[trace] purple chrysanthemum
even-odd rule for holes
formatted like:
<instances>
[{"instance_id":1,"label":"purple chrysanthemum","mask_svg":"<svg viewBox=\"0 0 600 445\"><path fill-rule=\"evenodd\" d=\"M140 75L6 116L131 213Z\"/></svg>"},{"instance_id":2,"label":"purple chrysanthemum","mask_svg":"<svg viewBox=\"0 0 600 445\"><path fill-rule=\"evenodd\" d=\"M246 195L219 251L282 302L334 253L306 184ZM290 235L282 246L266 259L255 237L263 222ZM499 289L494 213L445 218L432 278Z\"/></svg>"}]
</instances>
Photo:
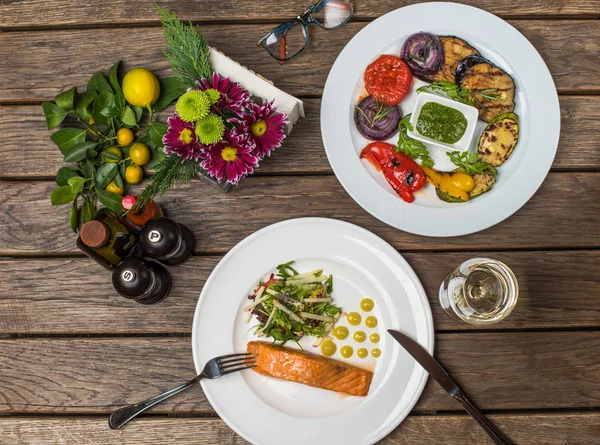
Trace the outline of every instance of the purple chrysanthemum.
<instances>
[{"instance_id":1,"label":"purple chrysanthemum","mask_svg":"<svg viewBox=\"0 0 600 445\"><path fill-rule=\"evenodd\" d=\"M238 119L234 118L229 121L245 129L251 140L253 140L256 146L255 153L259 160L265 156L269 156L274 149L279 147L286 136L284 132L284 126L287 124L286 115L281 113L277 113L272 101L260 105L252 103L244 115Z\"/></svg>"},{"instance_id":2,"label":"purple chrysanthemum","mask_svg":"<svg viewBox=\"0 0 600 445\"><path fill-rule=\"evenodd\" d=\"M163 136L164 152L168 155L176 154L181 157L182 162L191 159L198 161L202 152L201 147L198 143L193 124L182 120L175 112L174 116L167 119L168 128L167 133Z\"/></svg>"},{"instance_id":3,"label":"purple chrysanthemum","mask_svg":"<svg viewBox=\"0 0 600 445\"><path fill-rule=\"evenodd\" d=\"M229 110L234 113L241 116L245 109L248 107L250 99L250 93L235 82L233 82L227 77L221 77L218 73L214 72L212 78L212 82L205 78L195 82L202 91L213 89L221 93L221 96L217 103L212 106L216 107L219 111Z\"/></svg>"},{"instance_id":4,"label":"purple chrysanthemum","mask_svg":"<svg viewBox=\"0 0 600 445\"><path fill-rule=\"evenodd\" d=\"M219 181L224 179L231 184L237 184L239 180L248 175L253 173L254 168L258 167L258 159L254 153L255 145L249 138L247 133L240 133L226 130L222 141L218 143L204 148L203 152L201 165L207 172L210 176L214 177Z\"/></svg>"}]
</instances>

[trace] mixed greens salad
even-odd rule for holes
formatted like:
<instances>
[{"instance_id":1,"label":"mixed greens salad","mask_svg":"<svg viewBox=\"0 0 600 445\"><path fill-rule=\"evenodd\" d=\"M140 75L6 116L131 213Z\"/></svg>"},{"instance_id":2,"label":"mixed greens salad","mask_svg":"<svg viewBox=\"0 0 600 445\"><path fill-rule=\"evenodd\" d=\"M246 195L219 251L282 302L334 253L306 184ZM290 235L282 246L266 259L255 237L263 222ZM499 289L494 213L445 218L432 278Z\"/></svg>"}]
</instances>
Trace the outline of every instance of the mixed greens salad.
<instances>
[{"instance_id":1,"label":"mixed greens salad","mask_svg":"<svg viewBox=\"0 0 600 445\"><path fill-rule=\"evenodd\" d=\"M318 346L323 339L332 329L335 323L341 314L341 308L333 304L331 295L333 287L333 275L324 275L322 268L301 274L292 267L293 261L277 266L278 274L272 274L268 280L258 282L253 293L247 297L253 302L244 308L246 314L245 319L248 323L254 314L260 323L256 326L255 335L271 338L275 341L284 343L291 340L297 342L304 335L316 337L315 346Z\"/></svg>"}]
</instances>

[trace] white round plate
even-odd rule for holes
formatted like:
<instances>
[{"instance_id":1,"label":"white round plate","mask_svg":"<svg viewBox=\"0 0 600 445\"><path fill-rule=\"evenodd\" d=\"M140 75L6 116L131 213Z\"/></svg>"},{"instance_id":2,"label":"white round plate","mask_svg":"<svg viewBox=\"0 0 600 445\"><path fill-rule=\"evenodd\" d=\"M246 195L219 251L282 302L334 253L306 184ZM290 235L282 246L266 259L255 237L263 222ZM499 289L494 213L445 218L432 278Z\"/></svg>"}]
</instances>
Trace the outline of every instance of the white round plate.
<instances>
[{"instance_id":1,"label":"white round plate","mask_svg":"<svg viewBox=\"0 0 600 445\"><path fill-rule=\"evenodd\" d=\"M346 46L338 57L330 72L324 90L321 109L321 128L324 145L331 166L341 184L359 205L381 221L404 231L427 236L456 236L476 232L495 225L511 215L527 202L540 186L549 171L557 149L560 130L560 109L556 90L551 76L542 58L528 40L512 26L496 16L474 7L453 3L423 3L400 8L381 17L363 28ZM409 205L400 199L384 179L368 162L359 159L360 152L370 141L362 137L355 128L352 109L364 92L363 74L368 64L383 54L399 55L402 44L409 35L420 31L460 37L479 50L482 55L511 75L516 83L516 112L520 119L520 139L511 157L499 168L497 182L487 194L466 203L452 204L441 201L436 197L434 188L429 184L415 195L415 201ZM448 159L442 148L431 146L429 150L439 170L449 170L456 168ZM404 115L412 112L416 99L416 88L427 83L415 79L412 93L400 103ZM479 120L470 149L473 153L485 124ZM397 134L387 142L397 145Z\"/></svg>"},{"instance_id":2,"label":"white round plate","mask_svg":"<svg viewBox=\"0 0 600 445\"><path fill-rule=\"evenodd\" d=\"M249 329L258 322L254 319L245 325L243 308L250 302L247 298L258 280L266 278L280 264L295 260L294 266L300 273L323 267L324 273L333 275L333 299L345 312L360 311L359 300L368 296L374 300L375 307L372 313L380 322L374 330L361 326L367 334L379 332L381 339L377 345L382 353L378 359L358 359L355 354L348 362L375 372L367 397L352 397L291 382L265 377L250 369L218 379L201 381L207 398L220 417L236 432L251 443L263 445L289 445L324 444L332 445L373 444L393 430L408 415L421 393L426 381L426 373L385 331L390 328L398 329L414 338L429 351L433 351L433 322L427 299L418 278L400 254L379 237L357 226L336 220L319 218L304 218L285 221L269 226L251 235L234 247L218 264L207 281L199 298L193 323L192 340L195 369L200 372L208 360L219 355L246 351L246 343L254 338ZM319 354L319 349L312 346L314 339L307 338L300 341L305 350ZM371 349L374 345L367 341L360 346ZM353 341L336 341L338 347ZM342 316L337 325L348 325ZM338 352L333 358L342 360Z\"/></svg>"}]
</instances>

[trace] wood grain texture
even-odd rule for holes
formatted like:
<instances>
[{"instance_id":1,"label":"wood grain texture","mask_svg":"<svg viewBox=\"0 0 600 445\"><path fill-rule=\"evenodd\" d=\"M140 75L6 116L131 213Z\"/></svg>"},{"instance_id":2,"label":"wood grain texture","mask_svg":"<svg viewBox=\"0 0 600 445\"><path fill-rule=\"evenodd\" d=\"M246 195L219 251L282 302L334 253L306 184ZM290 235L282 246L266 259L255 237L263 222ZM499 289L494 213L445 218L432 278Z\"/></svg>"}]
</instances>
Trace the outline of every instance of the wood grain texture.
<instances>
[{"instance_id":1,"label":"wood grain texture","mask_svg":"<svg viewBox=\"0 0 600 445\"><path fill-rule=\"evenodd\" d=\"M0 65L0 103L19 102L36 102L49 99L74 85L84 87L93 72L108 69L116 60L123 60L125 70L142 65L162 76L170 73L168 62L164 56L164 37L160 28L133 28L125 30L100 29L53 31L50 38L47 31L0 33L0 60L12 61ZM203 31L210 44L240 63L270 79L280 88L294 95L317 95L322 93L326 78L334 61L346 43L363 27L365 23L350 23L338 30L328 32L317 30L311 34L310 48L301 56L282 66L278 64L262 49L252 43L271 29L272 25L242 25L227 27L216 25L203 25ZM600 90L600 41L597 37L597 21L517 21L510 22L529 39L545 60L559 90ZM136 44L123 44L124 40Z\"/></svg>"},{"instance_id":2,"label":"wood grain texture","mask_svg":"<svg viewBox=\"0 0 600 445\"><path fill-rule=\"evenodd\" d=\"M148 445L163 445L168 442L180 445L247 445L248 443L234 432L220 419L179 418L141 418L130 423L123 430L113 431L107 428L106 420L90 417L59 419L13 417L0 419L0 435L11 445L94 445L98 444L127 445L141 444ZM489 416L501 429L505 431L520 445L600 445L600 415L596 413L564 414L498 415ZM386 438L380 441L378 445L488 445L492 443L482 429L467 415L446 415L442 416L410 416Z\"/></svg>"},{"instance_id":3,"label":"wood grain texture","mask_svg":"<svg viewBox=\"0 0 600 445\"><path fill-rule=\"evenodd\" d=\"M600 212L600 173L550 173L541 187L528 203L510 218L491 228L467 237L431 238L412 235L386 225L368 214L349 197L334 176L268 177L247 177L241 186L226 194L197 179L172 190L159 201L180 222L190 227L197 234L197 252L224 252L255 231L278 221L300 217L326 217L344 220L358 225L374 232L400 250L430 250L459 249L474 250L523 248L587 248L600 246L600 227L597 223L597 216ZM0 255L33 254L79 253L75 245L75 237L68 224L69 206L51 207L48 197L56 184L49 182L0 181L0 224L4 229L0 234Z\"/></svg>"},{"instance_id":4,"label":"wood grain texture","mask_svg":"<svg viewBox=\"0 0 600 445\"><path fill-rule=\"evenodd\" d=\"M98 338L94 339L24 339L0 340L0 357L2 364L0 379L0 412L81 413L107 413L122 405L133 403L164 391L194 376L190 338ZM512 332L506 333L440 334L436 336L436 356L479 407L485 410L600 407L600 336L595 332ZM152 408L155 413L185 412L208 413L213 411L198 386ZM417 411L460 410L460 405L434 382L429 381L416 407Z\"/></svg>"},{"instance_id":5,"label":"wood grain texture","mask_svg":"<svg viewBox=\"0 0 600 445\"><path fill-rule=\"evenodd\" d=\"M50 139L52 132L47 130L44 117L39 104L26 106L0 106L0 132L3 136L0 142L0 178L53 178L60 167L64 165L60 152ZM600 170L600 117L597 112L600 107L600 97L592 96L561 96L561 137L556 157L553 166L554 170L574 169L589 170ZM271 157L264 160L255 175L297 174L315 173L322 174L332 172L323 147L319 121L320 99L304 99L306 117L295 125L292 133L281 148L275 151ZM23 128L28 128L27 146L35 149L23 149ZM161 119L165 122L168 112L161 113Z\"/></svg>"},{"instance_id":6,"label":"wood grain texture","mask_svg":"<svg viewBox=\"0 0 600 445\"><path fill-rule=\"evenodd\" d=\"M56 0L45 2L41 0L5 0L0 6L0 29L67 26L112 25L117 24L124 25L158 23L158 17L151 1L139 1L114 0L103 2L88 2L82 1L67 3ZM281 21L288 20L306 9L308 3L303 0L293 0L282 2L274 0L257 3L250 0L229 0L216 2L208 0L194 0L183 3L173 0L160 1L161 5L177 13L182 19L209 23L214 20L229 21ZM511 17L520 16L542 17L555 16L600 16L597 3L593 0L562 0L522 2L515 0L508 0L504 2L495 2L491 0L467 0L460 2L481 8L498 15ZM402 6L416 2L385 0L355 1L355 20L372 19Z\"/></svg>"},{"instance_id":7,"label":"wood grain texture","mask_svg":"<svg viewBox=\"0 0 600 445\"><path fill-rule=\"evenodd\" d=\"M111 275L89 259L0 260L0 334L99 334L190 333L197 298L208 276L221 256L196 257L181 267L170 268L174 284L170 296L160 304L146 307L118 296L111 286ZM435 329L445 331L475 329L469 325L455 321L442 311L438 302L438 286L449 271L462 261L477 256L497 258L510 266L519 279L520 291L518 305L511 315L499 325L490 325L488 329L571 328L600 327L600 299L588 297L600 294L600 282L595 271L600 261L600 252L559 251L550 252L407 253L403 255L414 269L426 290L432 308Z\"/></svg>"}]
</instances>

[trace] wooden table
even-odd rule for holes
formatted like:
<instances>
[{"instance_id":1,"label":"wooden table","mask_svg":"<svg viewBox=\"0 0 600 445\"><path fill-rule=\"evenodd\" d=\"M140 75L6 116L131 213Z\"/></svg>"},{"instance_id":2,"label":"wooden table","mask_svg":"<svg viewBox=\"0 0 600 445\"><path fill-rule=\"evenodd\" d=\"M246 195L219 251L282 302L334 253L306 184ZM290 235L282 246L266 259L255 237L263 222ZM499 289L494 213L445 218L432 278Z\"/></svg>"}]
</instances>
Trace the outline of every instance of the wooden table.
<instances>
[{"instance_id":1,"label":"wooden table","mask_svg":"<svg viewBox=\"0 0 600 445\"><path fill-rule=\"evenodd\" d=\"M552 170L537 194L515 216L484 232L459 238L429 238L410 235L380 223L351 200L332 173L323 150L319 126L320 97L330 66L349 39L373 19L408 2L387 0L357 1L354 20L339 30L328 32L312 27L310 49L293 62L280 66L253 43L273 26L303 10L311 0L160 1L184 18L200 23L209 43L305 101L307 118L299 122L285 145L263 164L257 174L226 195L198 180L177 188L160 201L171 215L194 230L198 239L196 256L182 267L172 269L175 285L170 298L158 305L146 308L119 297L111 287L109 274L79 252L67 223L67 207L51 207L49 197L62 157L49 138L40 104L73 85L84 87L90 75L122 59L125 69L142 65L161 75L169 75L162 33L151 1L0 0L0 273L0 444L245 444L217 417L198 386L166 402L118 433L108 429L107 416L113 409L169 389L194 375L190 334L194 306L205 280L224 253L249 234L278 220L306 216L332 217L358 224L383 237L403 254L422 280L430 299L436 325L436 354L480 407L520 444L552 445L600 444L600 117L600 0L465 0L507 19L533 43L549 66L560 95L563 134ZM521 293L517 308L507 320L486 330L455 322L444 314L437 303L437 287L447 272L460 262L476 255L492 256L508 263L519 278ZM431 380L411 415L382 444L491 444L477 424ZM532 144L528 149L545 150Z\"/></svg>"}]
</instances>

